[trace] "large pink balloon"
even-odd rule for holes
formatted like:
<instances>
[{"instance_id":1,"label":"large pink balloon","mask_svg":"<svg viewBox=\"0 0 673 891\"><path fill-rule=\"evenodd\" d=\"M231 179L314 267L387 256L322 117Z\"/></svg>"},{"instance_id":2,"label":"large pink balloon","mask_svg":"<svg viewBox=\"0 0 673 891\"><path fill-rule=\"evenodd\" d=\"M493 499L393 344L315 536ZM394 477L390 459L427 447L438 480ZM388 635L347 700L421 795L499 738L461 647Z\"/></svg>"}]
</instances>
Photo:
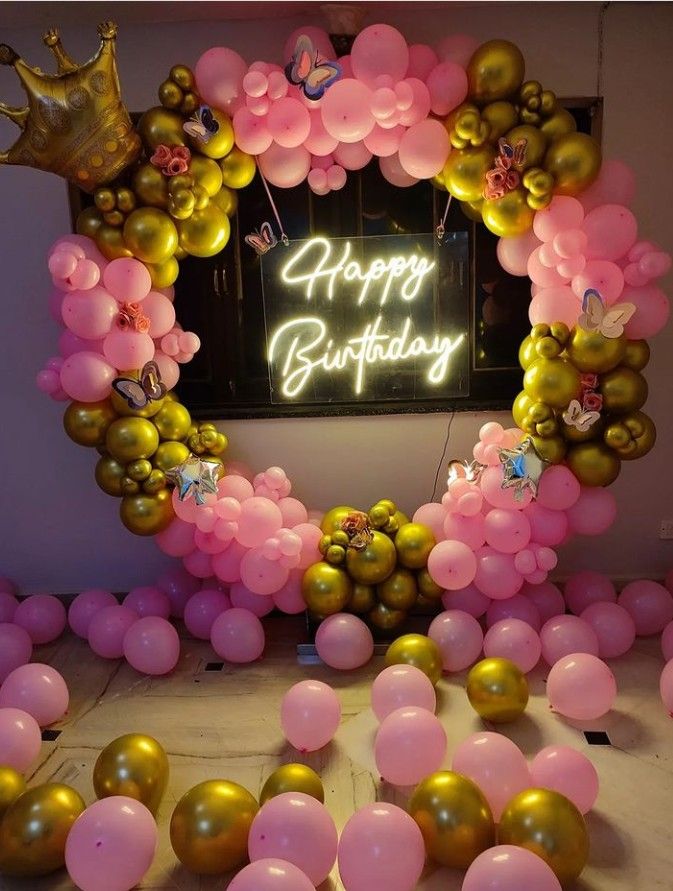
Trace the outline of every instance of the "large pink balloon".
<instances>
[{"instance_id":1,"label":"large pink balloon","mask_svg":"<svg viewBox=\"0 0 673 891\"><path fill-rule=\"evenodd\" d=\"M600 205L611 203L627 206L631 204L635 196L636 188L635 176L632 169L622 161L616 160L605 160L602 164L598 177L579 197L582 204L587 213Z\"/></svg>"},{"instance_id":2,"label":"large pink balloon","mask_svg":"<svg viewBox=\"0 0 673 891\"><path fill-rule=\"evenodd\" d=\"M32 715L21 709L10 707L0 707L0 764L14 769L20 772L26 771L39 755L41 746L41 736L40 727Z\"/></svg>"},{"instance_id":3,"label":"large pink balloon","mask_svg":"<svg viewBox=\"0 0 673 891\"><path fill-rule=\"evenodd\" d=\"M443 533L435 537L461 542L468 546L474 552L485 543L485 519L482 513L478 513L473 516L464 516L459 513L444 513Z\"/></svg>"},{"instance_id":4,"label":"large pink balloon","mask_svg":"<svg viewBox=\"0 0 673 891\"><path fill-rule=\"evenodd\" d=\"M617 204L604 204L590 211L585 218L582 227L587 236L587 245L584 253L587 259L615 260L627 254L630 249L636 241L638 228L635 216L628 208Z\"/></svg>"},{"instance_id":5,"label":"large pink balloon","mask_svg":"<svg viewBox=\"0 0 673 891\"><path fill-rule=\"evenodd\" d=\"M468 777L476 783L487 799L493 813L494 821L498 821L505 806L511 798L531 785L529 770L524 755L514 742L501 734L490 732L481 732L472 735L459 744L453 753L452 770Z\"/></svg>"},{"instance_id":6,"label":"large pink balloon","mask_svg":"<svg viewBox=\"0 0 673 891\"><path fill-rule=\"evenodd\" d=\"M462 542L450 540L439 542L431 551L428 561L428 571L434 581L443 588L449 590L455 590L464 588L473 582L477 569L477 560L472 550Z\"/></svg>"},{"instance_id":7,"label":"large pink balloon","mask_svg":"<svg viewBox=\"0 0 673 891\"><path fill-rule=\"evenodd\" d=\"M647 636L660 633L673 618L673 596L663 585L649 580L638 580L627 584L619 596L618 603L628 611L634 621L637 636Z\"/></svg>"},{"instance_id":8,"label":"large pink balloon","mask_svg":"<svg viewBox=\"0 0 673 891\"><path fill-rule=\"evenodd\" d=\"M65 297L62 304L62 316L64 324L76 335L85 339L99 339L108 334L119 311L119 307L116 301L104 288L98 286L86 291L71 291Z\"/></svg>"},{"instance_id":9,"label":"large pink balloon","mask_svg":"<svg viewBox=\"0 0 673 891\"><path fill-rule=\"evenodd\" d=\"M114 327L106 336L103 342L103 350L105 357L110 364L121 370L131 368L141 368L154 357L155 347L150 335L141 331L123 330Z\"/></svg>"},{"instance_id":10,"label":"large pink balloon","mask_svg":"<svg viewBox=\"0 0 673 891\"><path fill-rule=\"evenodd\" d=\"M436 46L437 54L440 60L455 62L465 68L467 67L469 61L480 42L470 35L456 33L447 36L441 39Z\"/></svg>"},{"instance_id":11,"label":"large pink balloon","mask_svg":"<svg viewBox=\"0 0 673 891\"><path fill-rule=\"evenodd\" d=\"M299 792L285 792L270 799L260 808L251 825L248 838L248 851L251 862L272 858L281 858L293 864L310 879L314 886L320 885L328 876L336 860L338 837L334 822L324 805L309 795Z\"/></svg>"},{"instance_id":12,"label":"large pink balloon","mask_svg":"<svg viewBox=\"0 0 673 891\"><path fill-rule=\"evenodd\" d=\"M204 589L191 596L185 607L184 614L184 622L190 634L197 639L210 640L213 623L219 615L231 607L229 596L224 592L214 589Z\"/></svg>"},{"instance_id":13,"label":"large pink balloon","mask_svg":"<svg viewBox=\"0 0 673 891\"><path fill-rule=\"evenodd\" d=\"M608 665L595 656L587 653L577 653L566 656L553 665L548 675L546 689L551 707L562 715L575 720L592 720L603 716L612 708L617 692L616 680Z\"/></svg>"},{"instance_id":14,"label":"large pink balloon","mask_svg":"<svg viewBox=\"0 0 673 891\"><path fill-rule=\"evenodd\" d=\"M321 623L316 633L315 642L317 652L322 661L331 667L340 670L350 670L360 667L368 662L372 658L374 647L372 633L365 623L356 616L344 613L339 613L330 616Z\"/></svg>"},{"instance_id":15,"label":"large pink balloon","mask_svg":"<svg viewBox=\"0 0 673 891\"><path fill-rule=\"evenodd\" d=\"M598 773L592 763L584 754L569 746L548 746L537 753L530 766L531 778L535 787L551 789L560 793L573 802L583 815L588 813L595 803L599 789Z\"/></svg>"},{"instance_id":16,"label":"large pink balloon","mask_svg":"<svg viewBox=\"0 0 673 891\"><path fill-rule=\"evenodd\" d=\"M511 275L524 276L528 275L528 260L533 251L542 244L532 229L518 236L504 237L498 240L496 251L498 259L503 269Z\"/></svg>"},{"instance_id":17,"label":"large pink balloon","mask_svg":"<svg viewBox=\"0 0 673 891\"><path fill-rule=\"evenodd\" d=\"M65 849L65 864L71 879L81 891L128 891L139 883L152 864L156 851L158 840L157 826L151 813L145 805L134 799L124 796L110 796L94 802L77 819L68 833Z\"/></svg>"},{"instance_id":18,"label":"large pink balloon","mask_svg":"<svg viewBox=\"0 0 673 891\"><path fill-rule=\"evenodd\" d=\"M70 605L68 612L68 622L71 628L76 635L86 640L88 635L89 624L93 616L103 608L117 604L117 598L109 591L98 589L88 589L77 595Z\"/></svg>"},{"instance_id":19,"label":"large pink balloon","mask_svg":"<svg viewBox=\"0 0 673 891\"><path fill-rule=\"evenodd\" d=\"M561 544L565 539L568 527L568 521L565 512L560 510L552 510L544 507L535 500L523 511L530 523L532 540L538 544L547 547L551 547Z\"/></svg>"},{"instance_id":20,"label":"large pink balloon","mask_svg":"<svg viewBox=\"0 0 673 891\"><path fill-rule=\"evenodd\" d=\"M162 337L174 328L176 319L175 310L172 303L165 295L155 291L151 291L142 302L142 312L148 319L150 323L149 333L152 338L157 338Z\"/></svg>"},{"instance_id":21,"label":"large pink balloon","mask_svg":"<svg viewBox=\"0 0 673 891\"><path fill-rule=\"evenodd\" d=\"M503 488L504 475L503 466L488 467L482 474L479 483L483 496L493 507L504 508L512 510L523 510L532 500L530 489L526 488L519 499L515 498L513 488Z\"/></svg>"},{"instance_id":22,"label":"large pink balloon","mask_svg":"<svg viewBox=\"0 0 673 891\"><path fill-rule=\"evenodd\" d=\"M291 59L294 53L298 37L303 36L309 37L320 58L324 60L336 58L335 51L328 34L324 29L311 25L304 25L294 30L288 37L285 42L283 52L283 60L287 62Z\"/></svg>"},{"instance_id":23,"label":"large pink balloon","mask_svg":"<svg viewBox=\"0 0 673 891\"><path fill-rule=\"evenodd\" d=\"M571 612L578 616L591 604L599 602L616 602L617 596L615 587L611 580L604 574L588 570L572 573L565 585L564 594L567 605Z\"/></svg>"},{"instance_id":24,"label":"large pink balloon","mask_svg":"<svg viewBox=\"0 0 673 891\"><path fill-rule=\"evenodd\" d=\"M474 617L478 618L485 614L492 600L471 584L463 588L455 590L446 590L442 596L442 603L445 610L459 610L467 612Z\"/></svg>"},{"instance_id":25,"label":"large pink balloon","mask_svg":"<svg viewBox=\"0 0 673 891\"><path fill-rule=\"evenodd\" d=\"M180 654L180 644L177 632L173 626L167 619L156 616L145 616L133 624L125 634L123 643L124 655L129 664L138 672L149 675L164 675L172 671L177 664Z\"/></svg>"},{"instance_id":26,"label":"large pink balloon","mask_svg":"<svg viewBox=\"0 0 673 891\"><path fill-rule=\"evenodd\" d=\"M445 61L438 64L427 77L426 84L430 94L432 113L441 117L447 115L463 102L468 92L468 84L466 72L461 66L454 62Z\"/></svg>"},{"instance_id":27,"label":"large pink balloon","mask_svg":"<svg viewBox=\"0 0 673 891\"><path fill-rule=\"evenodd\" d=\"M15 624L2 622L0 626L0 685L9 674L17 668L29 662L31 658L33 648L31 638L26 630Z\"/></svg>"},{"instance_id":28,"label":"large pink balloon","mask_svg":"<svg viewBox=\"0 0 673 891\"><path fill-rule=\"evenodd\" d=\"M437 541L442 540L445 536L443 531L446 514L446 510L442 505L435 502L430 502L420 506L413 515L412 522L428 526L432 531Z\"/></svg>"},{"instance_id":29,"label":"large pink balloon","mask_svg":"<svg viewBox=\"0 0 673 891\"><path fill-rule=\"evenodd\" d=\"M575 198L567 196L555 196L547 207L535 213L533 224L534 233L541 241L550 242L561 232L568 229L576 229L580 227L584 218L584 210L581 203Z\"/></svg>"},{"instance_id":30,"label":"large pink balloon","mask_svg":"<svg viewBox=\"0 0 673 891\"><path fill-rule=\"evenodd\" d=\"M293 148L284 148L274 142L268 149L258 156L258 161L261 171L269 182L280 188L291 188L300 184L307 176L310 169L311 157L310 152L303 146L297 146Z\"/></svg>"},{"instance_id":31,"label":"large pink balloon","mask_svg":"<svg viewBox=\"0 0 673 891\"><path fill-rule=\"evenodd\" d=\"M152 284L150 273L145 265L137 259L125 257L111 260L103 271L103 282L108 292L120 303L129 302L136 302L144 300L150 292Z\"/></svg>"},{"instance_id":32,"label":"large pink balloon","mask_svg":"<svg viewBox=\"0 0 673 891\"><path fill-rule=\"evenodd\" d=\"M222 47L214 47L207 51L198 59L194 71L199 95L208 104L226 111L233 111L237 103L243 96L242 82L247 70L247 65L241 56L233 50Z\"/></svg>"},{"instance_id":33,"label":"large pink balloon","mask_svg":"<svg viewBox=\"0 0 673 891\"><path fill-rule=\"evenodd\" d=\"M661 644L662 654L666 662L670 661L673 657L673 621L668 623L663 632L662 631Z\"/></svg>"},{"instance_id":34,"label":"large pink balloon","mask_svg":"<svg viewBox=\"0 0 673 891\"><path fill-rule=\"evenodd\" d=\"M395 84L404 78L409 65L409 51L405 38L397 29L385 24L374 24L362 30L355 39L350 54L351 65L355 77L369 86L374 86L377 78L381 76L389 76Z\"/></svg>"},{"instance_id":35,"label":"large pink balloon","mask_svg":"<svg viewBox=\"0 0 673 891\"><path fill-rule=\"evenodd\" d=\"M379 158L379 167L381 172L385 179L393 185L403 189L411 186L419 181L407 173L401 165L397 151L395 154L388 156Z\"/></svg>"},{"instance_id":36,"label":"large pink balloon","mask_svg":"<svg viewBox=\"0 0 673 891\"><path fill-rule=\"evenodd\" d=\"M466 872L462 886L462 891L521 891L527 889L538 891L561 891L561 886L554 873L545 861L527 849L508 845L499 845L486 850L475 859Z\"/></svg>"},{"instance_id":37,"label":"large pink balloon","mask_svg":"<svg viewBox=\"0 0 673 891\"><path fill-rule=\"evenodd\" d=\"M29 663L18 667L6 677L0 689L0 708L8 707L23 710L32 715L40 726L46 726L60 720L66 712L69 704L69 692L62 675L50 666L40 663Z\"/></svg>"},{"instance_id":38,"label":"large pink balloon","mask_svg":"<svg viewBox=\"0 0 673 891\"><path fill-rule=\"evenodd\" d=\"M483 546L475 555L477 566L474 583L480 591L493 599L507 599L519 591L523 583L523 578L516 569L513 555L501 553L488 546Z\"/></svg>"},{"instance_id":39,"label":"large pink balloon","mask_svg":"<svg viewBox=\"0 0 673 891\"><path fill-rule=\"evenodd\" d=\"M444 165L450 150L448 131L439 120L429 119L412 125L401 138L399 148L399 156L400 164L409 175L419 179L428 179L440 172Z\"/></svg>"},{"instance_id":40,"label":"large pink balloon","mask_svg":"<svg viewBox=\"0 0 673 891\"><path fill-rule=\"evenodd\" d=\"M531 301L529 308L529 319L532 325L544 323L549 324L558 321L563 322L571 328L575 325L581 312L581 303L570 288L566 286L544 288L537 292Z\"/></svg>"},{"instance_id":41,"label":"large pink balloon","mask_svg":"<svg viewBox=\"0 0 673 891\"><path fill-rule=\"evenodd\" d=\"M568 521L568 530L574 533L584 535L599 535L606 531L612 524L616 518L617 508L615 496L607 489L596 487L582 487L579 498L573 506L567 509L566 514Z\"/></svg>"},{"instance_id":42,"label":"large pink balloon","mask_svg":"<svg viewBox=\"0 0 673 891\"><path fill-rule=\"evenodd\" d=\"M540 479L536 501L543 507L555 510L565 510L573 506L580 497L581 489L579 482L570 469L563 465L551 465L544 473Z\"/></svg>"},{"instance_id":43,"label":"large pink balloon","mask_svg":"<svg viewBox=\"0 0 673 891\"><path fill-rule=\"evenodd\" d=\"M635 641L636 629L633 619L625 608L616 603L600 601L589 605L581 614L580 618L591 626L597 637L599 644L599 650L598 655L602 658L614 658L622 655L629 651Z\"/></svg>"},{"instance_id":44,"label":"large pink balloon","mask_svg":"<svg viewBox=\"0 0 673 891\"><path fill-rule=\"evenodd\" d=\"M434 714L436 703L436 696L434 688L430 680L420 669L410 665L393 665L383 670L375 679L372 685L371 694L372 709L380 722L391 713L402 707L414 707L428 710Z\"/></svg>"},{"instance_id":45,"label":"large pink balloon","mask_svg":"<svg viewBox=\"0 0 673 891\"><path fill-rule=\"evenodd\" d=\"M408 47L409 57L409 63L406 76L417 78L424 81L439 61L437 53L429 46L425 44L413 44Z\"/></svg>"},{"instance_id":46,"label":"large pink balloon","mask_svg":"<svg viewBox=\"0 0 673 891\"><path fill-rule=\"evenodd\" d=\"M233 121L236 145L244 152L255 155L261 154L267 150L273 141L273 137L268 128L266 118L254 114L246 107L241 107L235 113Z\"/></svg>"},{"instance_id":47,"label":"large pink balloon","mask_svg":"<svg viewBox=\"0 0 673 891\"><path fill-rule=\"evenodd\" d=\"M183 557L194 551L194 525L186 522L176 517L167 528L155 536L155 540L157 544L162 551L170 556L179 557Z\"/></svg>"},{"instance_id":48,"label":"large pink balloon","mask_svg":"<svg viewBox=\"0 0 673 891\"><path fill-rule=\"evenodd\" d=\"M411 89L412 95L412 102L409 108L399 113L399 124L409 127L426 119L430 112L431 100L429 90L424 82L414 77L409 77L403 82ZM395 120L396 116L392 118Z\"/></svg>"},{"instance_id":49,"label":"large pink balloon","mask_svg":"<svg viewBox=\"0 0 673 891\"><path fill-rule=\"evenodd\" d=\"M540 637L542 644L542 655L549 665L553 665L562 658L574 653L587 653L597 656L599 651L598 638L590 625L576 616L566 615L560 615L547 621L543 626L540 633Z\"/></svg>"},{"instance_id":50,"label":"large pink balloon","mask_svg":"<svg viewBox=\"0 0 673 891\"><path fill-rule=\"evenodd\" d=\"M270 134L277 143L286 148L291 148L302 145L309 134L311 123L309 110L297 99L287 96L273 102L266 118L266 123Z\"/></svg>"},{"instance_id":51,"label":"large pink balloon","mask_svg":"<svg viewBox=\"0 0 673 891\"><path fill-rule=\"evenodd\" d=\"M496 508L487 512L484 523L484 529L485 539L488 545L503 553L512 554L516 553L527 545L531 537L531 525L524 512L518 511L510 511Z\"/></svg>"},{"instance_id":52,"label":"large pink balloon","mask_svg":"<svg viewBox=\"0 0 673 891\"><path fill-rule=\"evenodd\" d=\"M157 616L167 619L171 612L171 603L166 593L154 586L139 586L130 590L123 600L122 605L137 613L138 617Z\"/></svg>"},{"instance_id":53,"label":"large pink balloon","mask_svg":"<svg viewBox=\"0 0 673 891\"><path fill-rule=\"evenodd\" d=\"M127 631L139 618L135 611L121 605L105 607L94 615L89 623L88 636L88 642L93 652L100 657L110 659L119 659L123 654L123 642Z\"/></svg>"},{"instance_id":54,"label":"large pink balloon","mask_svg":"<svg viewBox=\"0 0 673 891\"><path fill-rule=\"evenodd\" d=\"M236 874L228 886L228 891L313 891L314 885L304 873L291 863L285 860L270 858L269 859L259 860L249 864Z\"/></svg>"},{"instance_id":55,"label":"large pink balloon","mask_svg":"<svg viewBox=\"0 0 673 891\"><path fill-rule=\"evenodd\" d=\"M427 775L439 770L445 757L447 741L445 730L437 717L426 709L406 706L396 710L383 719L376 734L374 749L377 769L384 780L395 785L407 786L416 784Z\"/></svg>"},{"instance_id":56,"label":"large pink balloon","mask_svg":"<svg viewBox=\"0 0 673 891\"><path fill-rule=\"evenodd\" d=\"M425 860L425 849L422 834L416 822L401 808L385 802L376 802L359 809L347 822L340 837L338 849L338 862L339 872L346 891L372 891L379 888L388 891L413 891L422 873Z\"/></svg>"},{"instance_id":57,"label":"large pink balloon","mask_svg":"<svg viewBox=\"0 0 673 891\"><path fill-rule=\"evenodd\" d=\"M461 671L474 663L480 656L483 643L483 632L477 620L467 612L456 610L447 610L435 617L429 627L427 634L439 647L442 657L443 671Z\"/></svg>"},{"instance_id":58,"label":"large pink balloon","mask_svg":"<svg viewBox=\"0 0 673 891\"><path fill-rule=\"evenodd\" d=\"M11 589L4 589L0 587L0 622L11 622L19 602Z\"/></svg>"},{"instance_id":59,"label":"large pink balloon","mask_svg":"<svg viewBox=\"0 0 673 891\"><path fill-rule=\"evenodd\" d=\"M281 725L284 736L296 748L301 752L315 751L325 746L333 737L339 725L341 710L339 699L333 689L321 681L305 680L293 685L284 695L281 705Z\"/></svg>"},{"instance_id":60,"label":"large pink balloon","mask_svg":"<svg viewBox=\"0 0 673 891\"><path fill-rule=\"evenodd\" d=\"M369 134L364 139L364 144L370 152L378 157L387 157L393 155L398 151L401 139L405 132L405 128L401 124L389 129L385 129L377 124Z\"/></svg>"},{"instance_id":61,"label":"large pink balloon","mask_svg":"<svg viewBox=\"0 0 673 891\"><path fill-rule=\"evenodd\" d=\"M211 630L211 643L216 653L225 661L235 663L248 663L260 658L264 650L265 642L265 637L263 628L259 618L247 610L239 608L233 608L223 612L214 620Z\"/></svg>"},{"instance_id":62,"label":"large pink balloon","mask_svg":"<svg viewBox=\"0 0 673 891\"><path fill-rule=\"evenodd\" d=\"M338 140L327 132L322 121L322 117L320 109L310 112L310 127L309 134L305 140L304 145L312 155L321 156L326 156L331 154L336 148L338 144Z\"/></svg>"},{"instance_id":63,"label":"large pink balloon","mask_svg":"<svg viewBox=\"0 0 673 891\"><path fill-rule=\"evenodd\" d=\"M53 641L61 635L65 628L67 620L66 610L63 602L53 595L43 594L36 594L26 598L20 602L14 613L13 622L26 630L34 644L43 644Z\"/></svg>"},{"instance_id":64,"label":"large pink balloon","mask_svg":"<svg viewBox=\"0 0 673 891\"><path fill-rule=\"evenodd\" d=\"M488 629L503 619L515 618L523 621L536 631L540 630L542 624L540 612L535 603L520 592L504 600L492 600L488 608L486 619Z\"/></svg>"},{"instance_id":65,"label":"large pink balloon","mask_svg":"<svg viewBox=\"0 0 673 891\"><path fill-rule=\"evenodd\" d=\"M306 604L303 598L302 591L302 581L304 573L303 567L290 571L286 582L280 590L271 595L276 608L287 614L295 615L304 612L306 608Z\"/></svg>"},{"instance_id":66,"label":"large pink balloon","mask_svg":"<svg viewBox=\"0 0 673 891\"><path fill-rule=\"evenodd\" d=\"M539 635L533 627L524 621L516 618L505 618L491 625L484 638L484 655L489 658L496 657L508 659L518 666L522 672L527 673L533 669L539 661L542 649Z\"/></svg>"},{"instance_id":67,"label":"large pink balloon","mask_svg":"<svg viewBox=\"0 0 673 891\"><path fill-rule=\"evenodd\" d=\"M667 297L661 289L653 285L646 285L641 287L626 286L620 297L620 303L631 303L635 305L636 311L625 327L626 334L629 339L649 338L660 332L665 326L668 320L670 312L670 305Z\"/></svg>"},{"instance_id":68,"label":"large pink balloon","mask_svg":"<svg viewBox=\"0 0 673 891\"><path fill-rule=\"evenodd\" d=\"M235 540L228 545L224 551L215 555L212 559L212 566L213 572L219 580L225 583L230 584L240 580L240 565L244 555L247 553L248 549Z\"/></svg>"},{"instance_id":69,"label":"large pink balloon","mask_svg":"<svg viewBox=\"0 0 673 891\"><path fill-rule=\"evenodd\" d=\"M363 82L346 77L332 85L326 92L322 100L321 111L323 125L329 134L340 141L350 143L360 141L370 133L376 123L370 109L372 91Z\"/></svg>"},{"instance_id":70,"label":"large pink balloon","mask_svg":"<svg viewBox=\"0 0 673 891\"><path fill-rule=\"evenodd\" d=\"M606 304L610 305L616 302L624 290L624 275L621 269L616 263L606 260L589 260L581 271L572 278L571 288L580 301L587 289L593 289L598 291Z\"/></svg>"},{"instance_id":71,"label":"large pink balloon","mask_svg":"<svg viewBox=\"0 0 673 891\"><path fill-rule=\"evenodd\" d=\"M159 368L162 380L168 390L173 389L179 380L180 372L178 363L174 359L164 354L160 349L155 350L154 360Z\"/></svg>"},{"instance_id":72,"label":"large pink balloon","mask_svg":"<svg viewBox=\"0 0 673 891\"><path fill-rule=\"evenodd\" d=\"M112 382L117 373L115 368L108 363L99 353L84 351L70 356L65 359L62 366L60 379L62 388L71 399L86 402L100 401L110 394Z\"/></svg>"}]
</instances>

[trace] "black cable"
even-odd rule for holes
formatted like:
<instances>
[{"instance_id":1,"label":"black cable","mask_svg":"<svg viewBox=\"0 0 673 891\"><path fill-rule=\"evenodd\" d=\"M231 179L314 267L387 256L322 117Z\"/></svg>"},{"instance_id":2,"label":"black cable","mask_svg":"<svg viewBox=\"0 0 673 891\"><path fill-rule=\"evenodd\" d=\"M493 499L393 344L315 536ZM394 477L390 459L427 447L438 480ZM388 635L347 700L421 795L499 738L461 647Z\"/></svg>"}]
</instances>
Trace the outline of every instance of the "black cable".
<instances>
[{"instance_id":1,"label":"black cable","mask_svg":"<svg viewBox=\"0 0 673 891\"><path fill-rule=\"evenodd\" d=\"M452 423L455 416L455 411L452 411L450 415L447 427L445 440L441 456L438 464L434 482L433 489L430 501L434 501L436 489L442 465L445 459L447 449L449 442Z\"/></svg>"}]
</instances>

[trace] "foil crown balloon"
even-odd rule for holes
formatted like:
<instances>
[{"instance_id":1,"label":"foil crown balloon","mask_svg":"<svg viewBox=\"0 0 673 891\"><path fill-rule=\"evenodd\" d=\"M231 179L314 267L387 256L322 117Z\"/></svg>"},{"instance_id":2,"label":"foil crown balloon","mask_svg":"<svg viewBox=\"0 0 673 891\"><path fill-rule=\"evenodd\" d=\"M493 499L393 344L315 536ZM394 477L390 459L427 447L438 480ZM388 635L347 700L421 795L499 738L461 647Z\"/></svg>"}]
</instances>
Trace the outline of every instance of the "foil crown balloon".
<instances>
[{"instance_id":1,"label":"foil crown balloon","mask_svg":"<svg viewBox=\"0 0 673 891\"><path fill-rule=\"evenodd\" d=\"M141 143L121 98L115 59L115 40L118 26L106 21L97 27L102 42L95 56L83 65L77 65L62 48L58 31L54 29L47 32L43 39L56 58L58 70L56 75L45 74L36 68L32 68L8 45L0 43L0 64L14 67L28 98L26 107L12 107L0 102L0 112L18 125L22 132L16 142L6 151L0 153L0 163L30 166L53 172L88 192L115 179L139 155Z\"/></svg>"}]
</instances>

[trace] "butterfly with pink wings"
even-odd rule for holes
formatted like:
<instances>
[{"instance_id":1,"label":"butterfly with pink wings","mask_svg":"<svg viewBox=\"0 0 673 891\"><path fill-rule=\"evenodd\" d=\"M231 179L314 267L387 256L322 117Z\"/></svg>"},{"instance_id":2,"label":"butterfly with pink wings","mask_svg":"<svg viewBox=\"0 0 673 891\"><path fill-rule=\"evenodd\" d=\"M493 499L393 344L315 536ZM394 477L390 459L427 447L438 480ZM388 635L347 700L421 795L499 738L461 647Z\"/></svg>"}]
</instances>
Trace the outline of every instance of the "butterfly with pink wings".
<instances>
[{"instance_id":1,"label":"butterfly with pink wings","mask_svg":"<svg viewBox=\"0 0 673 891\"><path fill-rule=\"evenodd\" d=\"M216 120L210 107L206 105L201 105L188 121L183 124L184 131L189 135L205 144L219 131L219 122Z\"/></svg>"},{"instance_id":2,"label":"butterfly with pink wings","mask_svg":"<svg viewBox=\"0 0 673 891\"><path fill-rule=\"evenodd\" d=\"M115 378L112 383L112 387L127 403L130 409L138 410L143 408L153 401L158 401L166 395L167 389L161 378L159 367L155 361L149 361L142 368L138 380L122 376Z\"/></svg>"},{"instance_id":3,"label":"butterfly with pink wings","mask_svg":"<svg viewBox=\"0 0 673 891\"><path fill-rule=\"evenodd\" d=\"M342 68L336 61L322 60L319 55L310 38L306 35L299 35L292 58L285 68L286 76L290 83L300 87L307 98L316 101L322 98L326 89L342 76Z\"/></svg>"},{"instance_id":4,"label":"butterfly with pink wings","mask_svg":"<svg viewBox=\"0 0 673 891\"><path fill-rule=\"evenodd\" d=\"M278 241L269 222L265 222L261 225L259 230L245 236L245 242L256 251L259 256L263 256L270 250L277 245Z\"/></svg>"}]
</instances>

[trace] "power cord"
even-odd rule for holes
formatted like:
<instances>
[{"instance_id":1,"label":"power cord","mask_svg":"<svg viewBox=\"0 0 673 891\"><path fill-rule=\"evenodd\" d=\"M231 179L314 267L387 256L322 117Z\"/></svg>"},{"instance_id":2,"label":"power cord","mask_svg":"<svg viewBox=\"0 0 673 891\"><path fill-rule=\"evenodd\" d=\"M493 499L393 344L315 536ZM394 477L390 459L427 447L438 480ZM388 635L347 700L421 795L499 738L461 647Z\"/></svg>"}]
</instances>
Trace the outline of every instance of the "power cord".
<instances>
[{"instance_id":1,"label":"power cord","mask_svg":"<svg viewBox=\"0 0 673 891\"><path fill-rule=\"evenodd\" d=\"M440 472L445 459L448 445L449 444L451 427L455 416L455 409L450 415L447 426L445 439L441 456L437 468L430 502L434 501L439 477Z\"/></svg>"}]
</instances>

